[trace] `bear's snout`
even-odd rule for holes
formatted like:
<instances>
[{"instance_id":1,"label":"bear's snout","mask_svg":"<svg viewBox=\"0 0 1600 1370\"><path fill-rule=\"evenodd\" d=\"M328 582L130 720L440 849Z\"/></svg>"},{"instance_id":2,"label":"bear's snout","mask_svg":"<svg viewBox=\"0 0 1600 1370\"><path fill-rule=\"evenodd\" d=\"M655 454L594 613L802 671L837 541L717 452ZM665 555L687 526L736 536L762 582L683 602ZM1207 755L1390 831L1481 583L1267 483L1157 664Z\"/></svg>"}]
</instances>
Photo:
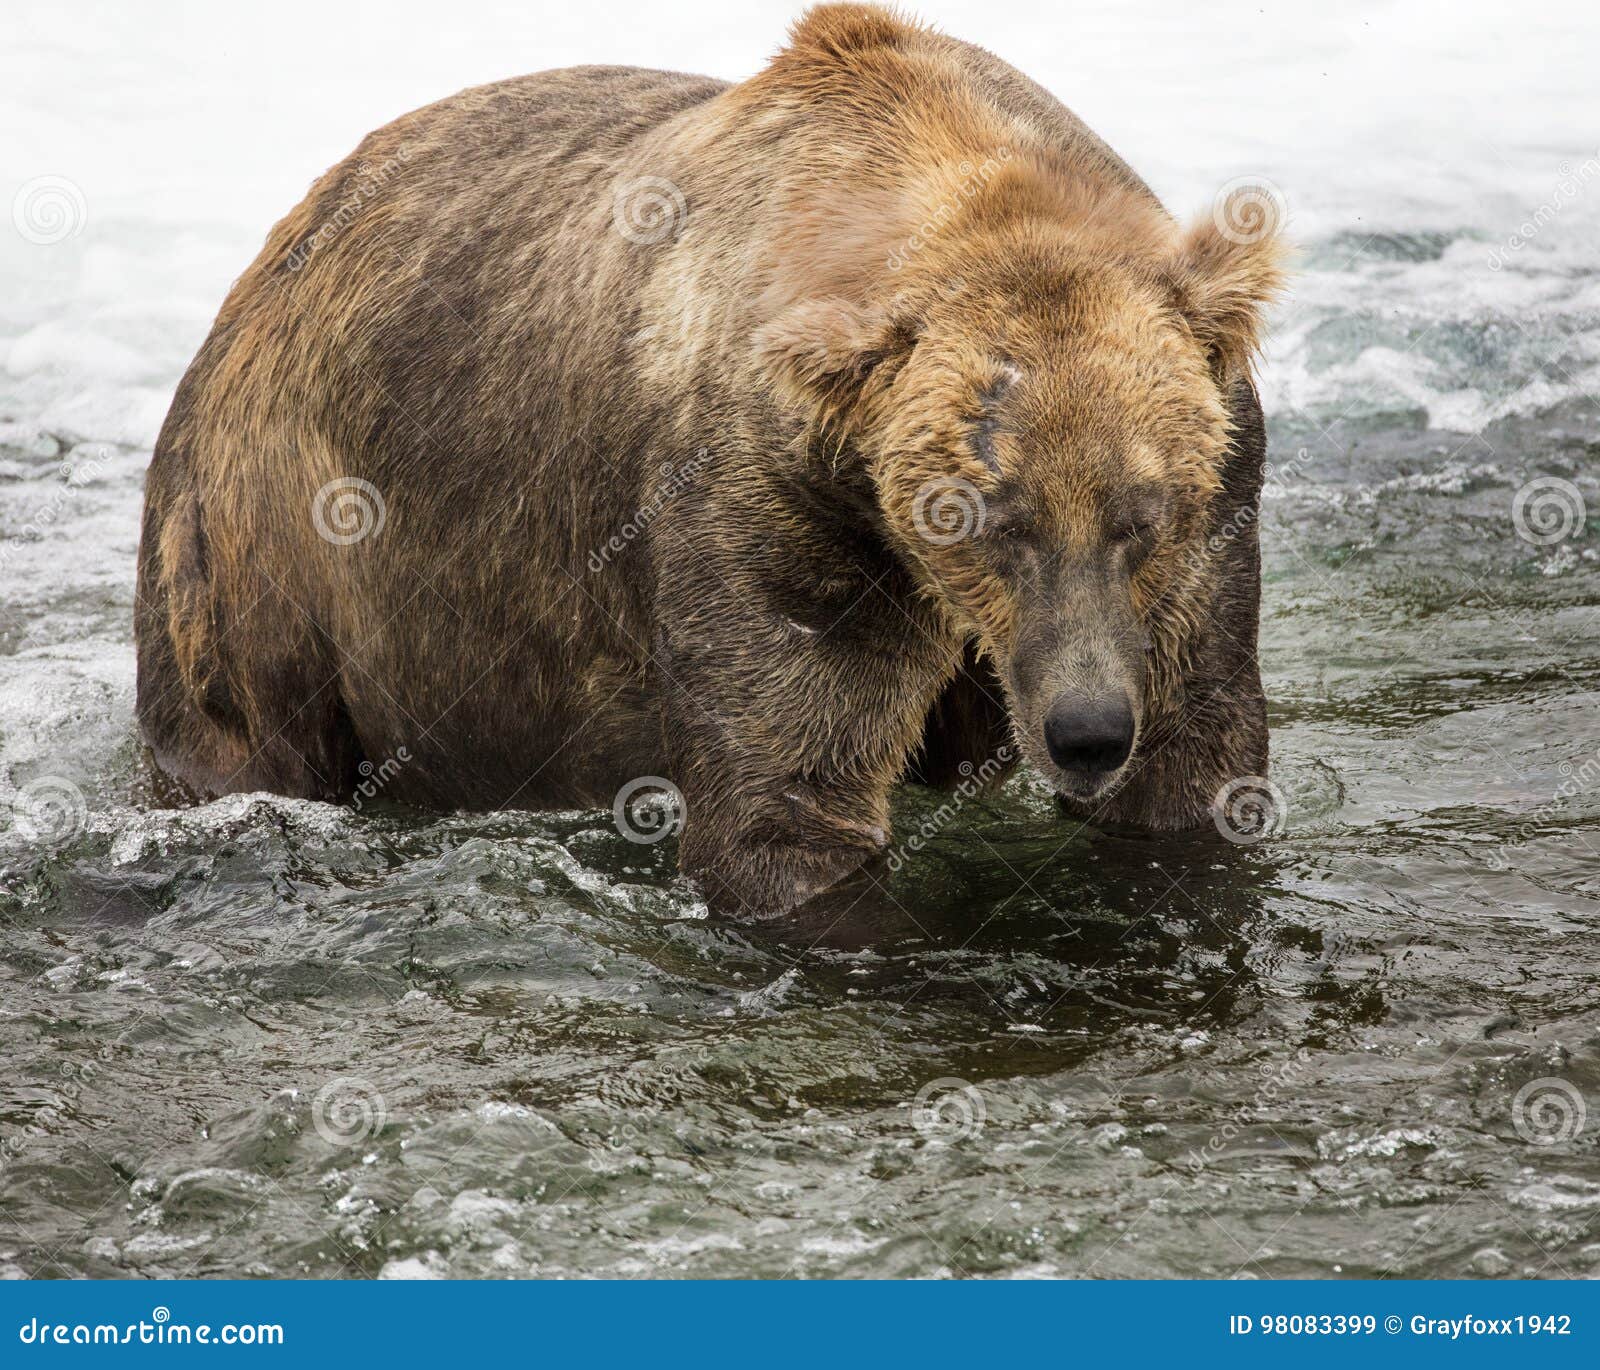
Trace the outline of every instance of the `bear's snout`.
<instances>
[{"instance_id":1,"label":"bear's snout","mask_svg":"<svg viewBox=\"0 0 1600 1370\"><path fill-rule=\"evenodd\" d=\"M1134 742L1136 727L1132 705L1124 692L1093 696L1068 692L1057 697L1044 717L1043 730L1048 754L1059 768L1088 789L1096 789L1126 762Z\"/></svg>"}]
</instances>

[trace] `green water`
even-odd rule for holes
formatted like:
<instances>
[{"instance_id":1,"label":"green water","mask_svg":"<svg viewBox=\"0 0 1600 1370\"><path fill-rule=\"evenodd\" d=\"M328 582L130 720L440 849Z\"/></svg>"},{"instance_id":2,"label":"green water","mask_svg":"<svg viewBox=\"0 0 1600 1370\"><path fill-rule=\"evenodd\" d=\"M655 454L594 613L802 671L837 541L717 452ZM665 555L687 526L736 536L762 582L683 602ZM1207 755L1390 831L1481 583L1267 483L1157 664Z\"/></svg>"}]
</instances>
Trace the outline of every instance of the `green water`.
<instances>
[{"instance_id":1,"label":"green water","mask_svg":"<svg viewBox=\"0 0 1600 1370\"><path fill-rule=\"evenodd\" d=\"M1519 536L1512 504L1531 477L1558 477L1598 511L1596 405L1580 400L1464 438L1397 416L1278 420L1265 514L1263 651L1282 824L1259 843L1077 829L1026 776L960 809L917 856L846 910L751 928L712 919L675 875L675 845L623 842L607 812L436 817L373 803L360 813L248 795L193 809L165 807L133 736L128 628L143 451L33 439L3 451L10 583L0 644L0 755L15 795L54 777L61 805L0 815L0 1274L45 1275L1467 1276L1600 1274L1600 575L1591 518L1551 544ZM928 819L942 799L909 789L897 801L902 833ZM37 536L25 520L53 500L64 512Z\"/></svg>"}]
</instances>

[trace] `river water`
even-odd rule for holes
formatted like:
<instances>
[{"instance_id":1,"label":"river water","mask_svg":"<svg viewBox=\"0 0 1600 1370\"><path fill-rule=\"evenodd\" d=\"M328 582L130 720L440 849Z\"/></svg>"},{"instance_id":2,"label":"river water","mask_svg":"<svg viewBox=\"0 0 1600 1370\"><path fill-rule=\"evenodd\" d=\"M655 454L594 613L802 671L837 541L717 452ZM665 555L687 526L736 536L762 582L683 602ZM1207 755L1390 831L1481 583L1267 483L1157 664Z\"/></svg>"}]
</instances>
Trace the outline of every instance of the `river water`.
<instances>
[{"instance_id":1,"label":"river water","mask_svg":"<svg viewBox=\"0 0 1600 1370\"><path fill-rule=\"evenodd\" d=\"M0 166L15 215L0 244L0 1275L1546 1276L1600 1274L1600 156L1596 21L1561 14L1440 21L1421 5L1209 24L1174 3L1106 15L1068 36L945 6L943 26L994 45L1073 103L1182 210L1241 173L1277 186L1304 254L1262 373L1275 462L1261 521L1265 574L1262 638L1279 820L1256 842L1075 829L1025 775L943 820L926 793L901 794L896 826L933 833L925 848L840 920L739 927L713 919L675 875L675 844L622 841L609 813L428 815L371 802L359 812L256 795L172 808L143 757L133 725L132 586L143 472L170 390L269 221L371 124L463 84L518 70L605 58L742 74L776 43L786 9L734 6L694 24L494 6L436 33L420 6L373 27L356 11L252 24L196 9L181 22L109 5L86 21L30 6L0 67L0 119L23 132Z\"/></svg>"}]
</instances>

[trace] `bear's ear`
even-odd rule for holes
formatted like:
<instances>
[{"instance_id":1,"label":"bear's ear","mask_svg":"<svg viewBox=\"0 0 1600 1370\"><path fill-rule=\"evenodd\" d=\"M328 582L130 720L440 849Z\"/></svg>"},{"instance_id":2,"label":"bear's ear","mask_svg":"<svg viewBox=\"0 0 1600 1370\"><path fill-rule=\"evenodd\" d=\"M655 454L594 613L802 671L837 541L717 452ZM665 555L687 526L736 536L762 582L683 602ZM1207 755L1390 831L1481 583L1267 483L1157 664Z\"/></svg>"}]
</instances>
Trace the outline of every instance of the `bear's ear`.
<instances>
[{"instance_id":1,"label":"bear's ear","mask_svg":"<svg viewBox=\"0 0 1600 1370\"><path fill-rule=\"evenodd\" d=\"M785 401L807 413L819 427L847 430L870 381L881 368L903 356L915 342L915 327L881 306L859 305L838 296L800 301L757 330L753 339L757 355L768 369Z\"/></svg>"},{"instance_id":2,"label":"bear's ear","mask_svg":"<svg viewBox=\"0 0 1600 1370\"><path fill-rule=\"evenodd\" d=\"M1276 201L1268 198L1262 189L1248 187L1232 193L1183 233L1168 267L1178 307L1198 340L1206 347L1221 378L1245 374L1262 341L1265 307L1284 290L1289 250L1279 235L1282 214Z\"/></svg>"}]
</instances>

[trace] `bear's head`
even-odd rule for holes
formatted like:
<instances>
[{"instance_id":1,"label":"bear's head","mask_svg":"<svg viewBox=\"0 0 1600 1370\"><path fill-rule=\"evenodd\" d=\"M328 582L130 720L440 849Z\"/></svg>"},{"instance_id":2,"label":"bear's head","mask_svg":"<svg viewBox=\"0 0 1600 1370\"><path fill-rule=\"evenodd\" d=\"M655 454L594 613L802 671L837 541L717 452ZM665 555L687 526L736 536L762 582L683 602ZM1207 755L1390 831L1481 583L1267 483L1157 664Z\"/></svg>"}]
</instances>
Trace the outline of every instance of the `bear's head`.
<instances>
[{"instance_id":1,"label":"bear's head","mask_svg":"<svg viewBox=\"0 0 1600 1370\"><path fill-rule=\"evenodd\" d=\"M833 461L855 463L874 491L883 534L948 622L953 640L974 639L1004 685L1016 740L1025 755L1065 797L1082 802L1108 795L1127 774L1147 723L1179 683L1188 646L1204 627L1217 586L1207 509L1221 485L1232 434L1226 397L1259 345L1263 307L1281 285L1281 249L1272 236L1230 232L1241 208L1226 204L1185 231L1132 195L1133 209L1090 232L1036 215L967 218L963 232L934 237L875 280L800 292L757 335L762 355L790 400L808 414L818 447Z\"/></svg>"}]
</instances>

